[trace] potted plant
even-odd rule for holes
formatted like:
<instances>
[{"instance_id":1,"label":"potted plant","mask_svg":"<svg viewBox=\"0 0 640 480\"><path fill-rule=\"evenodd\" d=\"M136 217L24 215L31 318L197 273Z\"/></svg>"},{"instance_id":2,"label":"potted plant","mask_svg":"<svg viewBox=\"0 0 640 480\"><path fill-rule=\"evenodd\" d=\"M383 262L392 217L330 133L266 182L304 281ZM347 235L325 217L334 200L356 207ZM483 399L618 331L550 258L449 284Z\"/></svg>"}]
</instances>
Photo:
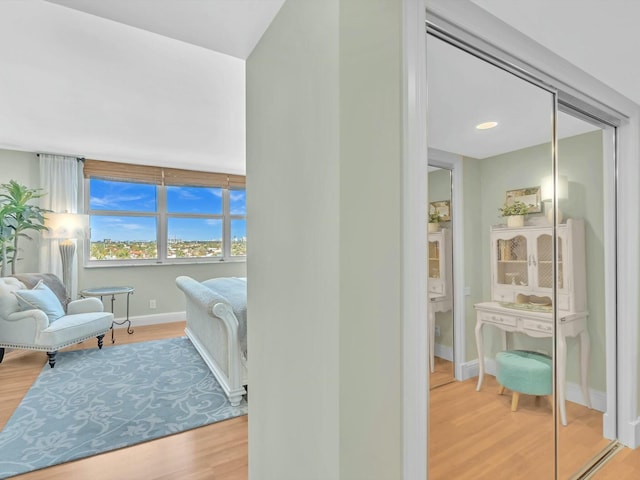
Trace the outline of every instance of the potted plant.
<instances>
[{"instance_id":1,"label":"potted plant","mask_svg":"<svg viewBox=\"0 0 640 480\"><path fill-rule=\"evenodd\" d=\"M442 217L439 211L435 210L435 211L429 214L428 232L431 233L437 232L441 229L439 224L441 220Z\"/></svg>"},{"instance_id":2,"label":"potted plant","mask_svg":"<svg viewBox=\"0 0 640 480\"><path fill-rule=\"evenodd\" d=\"M43 193L39 193L39 189L31 189L12 180L8 183L0 185L0 252L2 259L1 276L6 276L7 264L11 263L11 273L16 274L16 264L18 260L18 246L20 238L32 239L24 232L28 230L42 231L48 229L44 226L45 218L44 214L51 211L32 204L32 201L43 196Z\"/></svg>"},{"instance_id":3,"label":"potted plant","mask_svg":"<svg viewBox=\"0 0 640 480\"><path fill-rule=\"evenodd\" d=\"M520 201L516 201L510 204L504 204L502 208L499 208L502 217L507 217L507 227L522 227L524 224L524 215L529 214L529 209L532 205L525 204L525 203Z\"/></svg>"}]
</instances>

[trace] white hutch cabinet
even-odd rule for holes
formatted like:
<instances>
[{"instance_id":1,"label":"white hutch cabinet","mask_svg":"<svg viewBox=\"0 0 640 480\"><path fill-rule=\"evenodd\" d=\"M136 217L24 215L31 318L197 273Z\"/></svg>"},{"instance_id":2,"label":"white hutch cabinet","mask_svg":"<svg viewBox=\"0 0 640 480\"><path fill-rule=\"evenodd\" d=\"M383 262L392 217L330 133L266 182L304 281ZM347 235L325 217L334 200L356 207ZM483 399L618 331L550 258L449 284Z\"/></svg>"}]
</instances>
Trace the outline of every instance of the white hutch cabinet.
<instances>
[{"instance_id":1,"label":"white hutch cabinet","mask_svg":"<svg viewBox=\"0 0 640 480\"><path fill-rule=\"evenodd\" d=\"M428 327L430 346L430 367L432 373L434 369L435 327L435 313L450 311L453 306L452 283L452 248L451 231L443 227L440 231L428 234L428 294L429 302L427 307L428 315Z\"/></svg>"},{"instance_id":2,"label":"white hutch cabinet","mask_svg":"<svg viewBox=\"0 0 640 480\"><path fill-rule=\"evenodd\" d=\"M528 226L516 228L493 226L490 231L491 249L491 301L475 304L476 316L476 338L479 366L478 391L482 386L484 371L483 325L492 325L502 330L504 349L506 349L506 332L521 332L533 337L551 337L553 333L553 277L554 267L553 244L553 230L551 226ZM562 425L567 424L565 404L566 337L579 337L580 343L581 384L585 405L590 406L588 386L589 340L587 328L585 244L585 231L583 219L568 219L566 224L557 225L557 321L558 349L557 354L558 370L558 393Z\"/></svg>"}]
</instances>

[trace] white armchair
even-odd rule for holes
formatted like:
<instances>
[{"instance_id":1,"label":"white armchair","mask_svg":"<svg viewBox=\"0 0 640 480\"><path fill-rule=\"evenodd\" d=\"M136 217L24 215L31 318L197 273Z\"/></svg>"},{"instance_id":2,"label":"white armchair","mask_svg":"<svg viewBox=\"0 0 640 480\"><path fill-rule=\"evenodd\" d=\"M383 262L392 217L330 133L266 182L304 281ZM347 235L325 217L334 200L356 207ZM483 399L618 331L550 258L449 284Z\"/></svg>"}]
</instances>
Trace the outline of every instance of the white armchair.
<instances>
[{"instance_id":1,"label":"white armchair","mask_svg":"<svg viewBox=\"0 0 640 480\"><path fill-rule=\"evenodd\" d=\"M33 295L33 290L28 290L24 283L13 277L0 277L0 363L3 359L5 348L47 351L51 368L55 366L55 357L58 350L94 337L98 338L98 347L102 348L104 334L112 327L113 313L104 312L102 302L96 298L89 298L69 302L66 306L66 313L62 307L67 302L59 302L61 316L52 320L53 317L46 307L25 302L20 292ZM36 281L40 276L46 284L52 285L49 292L65 292L62 282L52 274L27 274Z\"/></svg>"}]
</instances>

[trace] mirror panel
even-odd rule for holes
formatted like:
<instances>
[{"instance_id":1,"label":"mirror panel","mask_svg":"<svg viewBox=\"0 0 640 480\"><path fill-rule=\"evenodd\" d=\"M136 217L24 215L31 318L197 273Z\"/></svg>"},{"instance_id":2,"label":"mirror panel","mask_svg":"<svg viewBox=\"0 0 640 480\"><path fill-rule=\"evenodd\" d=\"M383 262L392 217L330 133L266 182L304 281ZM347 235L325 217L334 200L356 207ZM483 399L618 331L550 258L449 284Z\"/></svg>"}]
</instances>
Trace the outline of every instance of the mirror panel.
<instances>
[{"instance_id":1,"label":"mirror panel","mask_svg":"<svg viewBox=\"0 0 640 480\"><path fill-rule=\"evenodd\" d=\"M552 257L544 257L546 273L540 273L532 264L539 245L551 250L553 230L545 216L538 199L541 179L553 173L553 132L554 96L538 87L429 35L427 42L428 88L428 149L460 157L462 168L453 172L462 175L462 204L456 204L456 191L453 195L454 215L463 215L462 229L460 247L453 252L453 262L464 261L464 286L456 291L463 292L463 312L456 312L462 324L454 326L454 345L464 344L460 365L461 379L430 391L429 479L468 478L520 478L523 470L533 478L554 478L555 452L552 389L553 313L550 305L532 305L540 297L552 297L553 290L548 284L538 285L537 280L553 268ZM531 365L530 356L541 357L543 389L536 395L523 380L527 375L521 371ZM528 205L523 227L507 226L512 221L500 215L500 210L517 200L526 201ZM543 309L544 325L536 322L529 309ZM493 129L477 129L477 125L492 121L499 123ZM498 369L502 369L503 389L497 380Z\"/></svg>"},{"instance_id":2,"label":"mirror panel","mask_svg":"<svg viewBox=\"0 0 640 480\"><path fill-rule=\"evenodd\" d=\"M615 396L610 396L608 385L615 384L615 352L607 351L609 328L615 329L615 236L615 179L612 173L615 169L614 137L615 128L604 129L560 111L558 115L558 128L562 131L566 124L582 124L585 133L567 136L558 140L556 188L556 219L558 231L573 219L582 219L584 223L584 257L586 261L584 289L584 310L588 313L584 338L568 338L566 344L566 426L559 417L557 430L558 478L568 478L610 445L610 440L616 438ZM572 265L576 261L571 252L558 251L556 261L557 284L559 300L572 286L565 283ZM559 352L564 348L559 337ZM558 246L565 245L559 237ZM549 202L548 206L552 211L553 203Z\"/></svg>"},{"instance_id":3,"label":"mirror panel","mask_svg":"<svg viewBox=\"0 0 640 480\"><path fill-rule=\"evenodd\" d=\"M428 240L428 326L431 342L429 350L434 353L430 357L430 389L454 381L454 349L453 294L454 290L453 273L452 237L453 233L452 224L453 213L451 200L452 186L452 170L429 165L428 178L429 205Z\"/></svg>"}]
</instances>

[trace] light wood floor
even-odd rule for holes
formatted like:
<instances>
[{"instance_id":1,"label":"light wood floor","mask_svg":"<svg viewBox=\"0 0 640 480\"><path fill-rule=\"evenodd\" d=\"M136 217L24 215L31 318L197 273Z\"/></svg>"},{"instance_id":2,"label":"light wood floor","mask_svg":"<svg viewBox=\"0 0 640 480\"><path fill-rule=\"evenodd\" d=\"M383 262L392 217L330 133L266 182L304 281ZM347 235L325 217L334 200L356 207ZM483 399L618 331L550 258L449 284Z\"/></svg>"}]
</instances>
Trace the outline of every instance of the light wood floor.
<instances>
[{"instance_id":1,"label":"light wood floor","mask_svg":"<svg viewBox=\"0 0 640 480\"><path fill-rule=\"evenodd\" d=\"M522 396L518 412L510 413L510 395L497 396L497 385L492 377L487 377L483 392L475 392L474 381L448 383L431 391L430 452L430 480L539 479L553 478L553 442L549 440L553 434L550 406L544 400L537 405L532 397ZM246 480L248 475L247 415L127 448L25 474L14 478L20 480L107 480L120 479L135 480L176 479L199 480ZM40 352L14 351L7 354L0 368L0 429L5 424L46 362L46 355ZM599 416L571 402L567 407L571 427L559 429L561 445L571 445L561 450L563 461L560 478L565 479L598 447L605 444L598 429L601 424ZM598 480L637 480L640 476L640 450L625 449L618 454L593 477ZM116 330L116 344L182 336L185 322L136 328L134 335L127 335L123 329ZM91 340L73 348L95 348L95 341ZM488 436L500 432L496 439ZM111 347L110 341L105 341L105 347Z\"/></svg>"},{"instance_id":2,"label":"light wood floor","mask_svg":"<svg viewBox=\"0 0 640 480\"><path fill-rule=\"evenodd\" d=\"M243 416L123 449L17 476L16 480L108 480L120 479L135 480L169 479L206 480L246 480L248 476L247 416ZM0 429L4 426L46 362L46 356L43 352L21 351L16 350L6 354L0 369ZM136 328L133 335L128 335L124 329L116 329L116 345L184 335L184 322ZM97 348L95 340L90 340L71 348ZM107 348L112 346L107 334L104 344Z\"/></svg>"},{"instance_id":3,"label":"light wood floor","mask_svg":"<svg viewBox=\"0 0 640 480\"><path fill-rule=\"evenodd\" d=\"M430 388L435 388L448 383L454 381L454 373L453 362L445 360L441 358L436 356L434 363L434 372L430 373L430 377L429 382Z\"/></svg>"}]
</instances>

